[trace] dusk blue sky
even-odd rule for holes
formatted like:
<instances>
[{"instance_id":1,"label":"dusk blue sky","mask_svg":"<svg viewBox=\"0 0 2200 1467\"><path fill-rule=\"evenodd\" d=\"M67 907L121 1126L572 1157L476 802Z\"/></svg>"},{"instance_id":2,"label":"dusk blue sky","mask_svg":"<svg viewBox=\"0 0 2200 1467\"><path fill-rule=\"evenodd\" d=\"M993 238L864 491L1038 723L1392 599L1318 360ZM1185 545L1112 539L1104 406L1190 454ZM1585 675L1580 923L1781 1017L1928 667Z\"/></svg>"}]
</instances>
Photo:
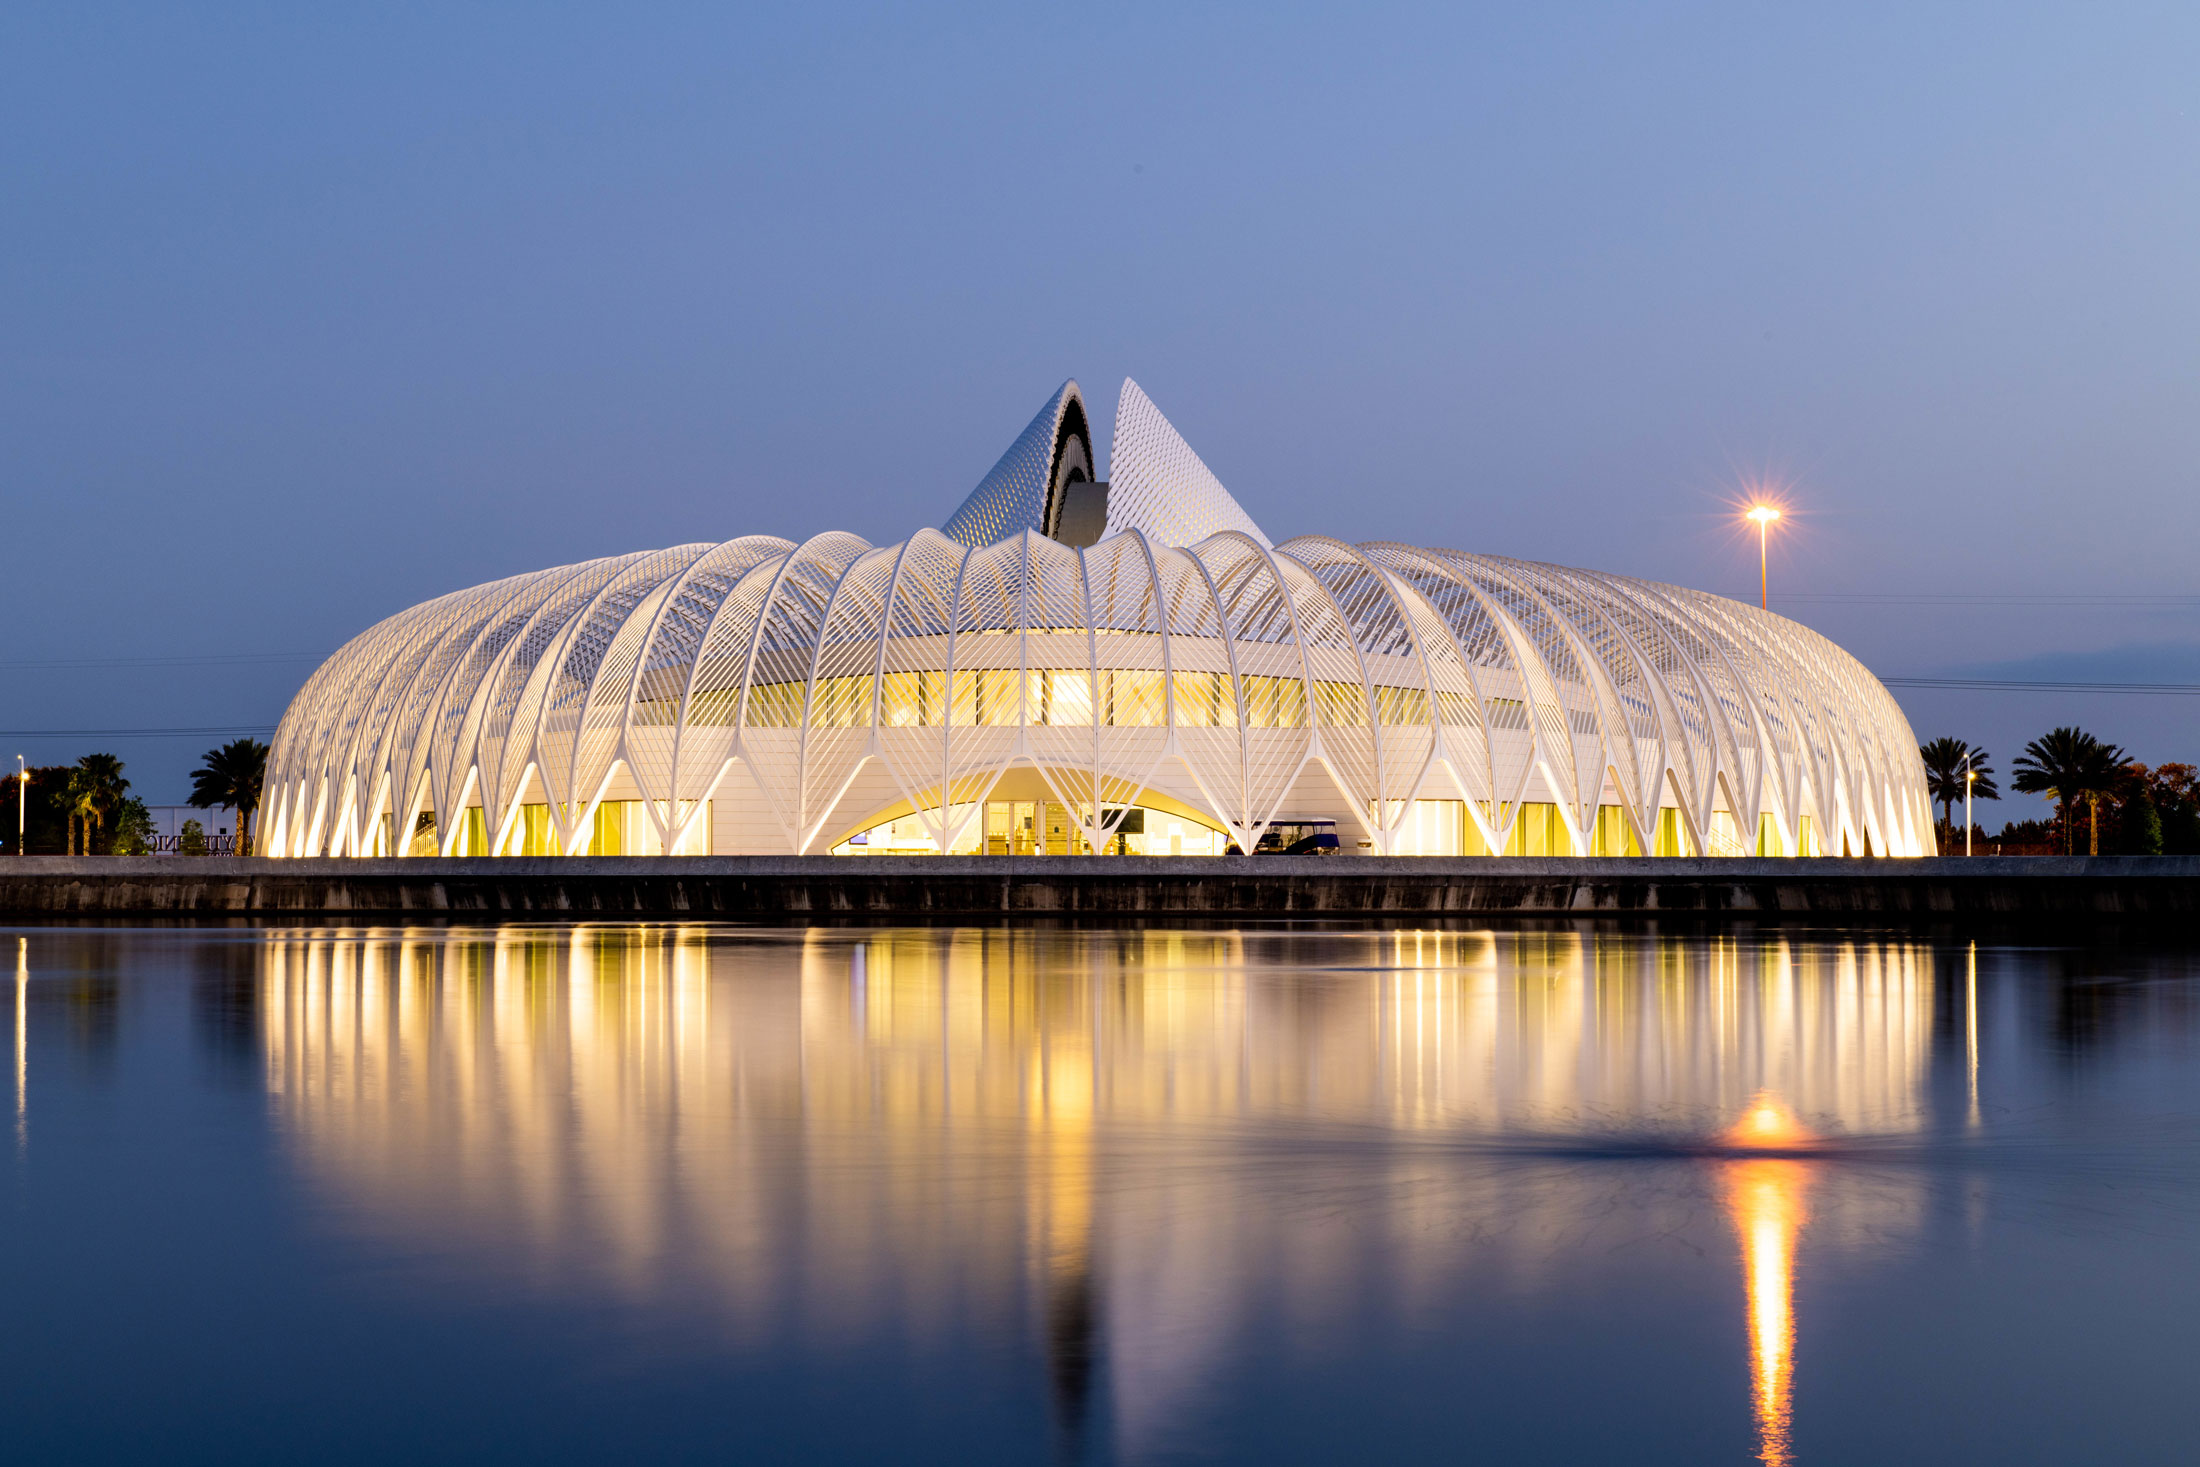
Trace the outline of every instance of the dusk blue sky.
<instances>
[{"instance_id":1,"label":"dusk blue sky","mask_svg":"<svg viewBox=\"0 0 2200 1467\"><path fill-rule=\"evenodd\" d=\"M2200 681L2200 10L2190 5L1426 7L108 6L83 3L0 13L0 432L7 729L272 724L315 660L376 619L437 593L540 566L684 541L850 529L882 544L943 519L1064 376L1082 381L1106 432L1121 377L1134 375L1269 533L1400 539L1613 570L1755 598L1756 562L1729 509L1751 478L1781 479L1798 514L1774 551L1774 606L1838 639L1880 674ZM1902 691L1916 732L1985 741L2003 769L2023 739L2075 719L2148 760L2200 760L2200 699ZM37 763L111 746L154 802L180 799L205 738L9 740Z\"/></svg>"}]
</instances>

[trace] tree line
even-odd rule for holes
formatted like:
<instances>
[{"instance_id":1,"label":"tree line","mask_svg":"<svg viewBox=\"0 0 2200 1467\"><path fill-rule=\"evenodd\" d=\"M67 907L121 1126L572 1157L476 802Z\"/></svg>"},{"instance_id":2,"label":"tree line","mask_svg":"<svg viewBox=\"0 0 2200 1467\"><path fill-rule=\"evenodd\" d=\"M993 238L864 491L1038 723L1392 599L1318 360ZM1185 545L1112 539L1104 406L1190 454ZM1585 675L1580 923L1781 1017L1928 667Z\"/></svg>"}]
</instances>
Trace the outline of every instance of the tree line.
<instances>
[{"instance_id":1,"label":"tree line","mask_svg":"<svg viewBox=\"0 0 2200 1467\"><path fill-rule=\"evenodd\" d=\"M2010 785L2015 791L2046 796L2056 806L2050 818L2008 822L1992 837L1978 832L2003 854L2076 854L2081 844L2087 854L2200 854L2200 768L2177 762L2151 767L2130 758L2124 749L2075 726L2064 726L2029 742L2012 763ZM1949 853L1961 849L1961 827L1956 815L1968 787L1974 802L2000 799L1987 750L1953 738L1939 738L1920 746L1932 798L1941 808L1941 849Z\"/></svg>"},{"instance_id":2,"label":"tree line","mask_svg":"<svg viewBox=\"0 0 2200 1467\"><path fill-rule=\"evenodd\" d=\"M10 854L139 855L152 853L155 832L151 815L141 798L132 795L123 760L110 753L91 753L71 764L34 767L0 780L0 849ZM190 806L234 812L232 854L249 855L251 818L260 801L269 746L246 737L208 751L194 774ZM186 821L179 852L204 855L208 849L203 827L196 821ZM20 849L15 830L22 826Z\"/></svg>"}]
</instances>

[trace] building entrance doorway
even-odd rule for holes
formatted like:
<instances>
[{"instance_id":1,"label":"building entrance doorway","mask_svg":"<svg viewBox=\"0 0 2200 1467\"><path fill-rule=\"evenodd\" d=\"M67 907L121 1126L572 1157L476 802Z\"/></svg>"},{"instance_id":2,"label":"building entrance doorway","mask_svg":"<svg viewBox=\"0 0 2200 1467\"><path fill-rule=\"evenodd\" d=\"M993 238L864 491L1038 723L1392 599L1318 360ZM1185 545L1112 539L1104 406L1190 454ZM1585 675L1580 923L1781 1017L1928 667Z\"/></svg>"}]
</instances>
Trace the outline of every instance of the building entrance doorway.
<instances>
[{"instance_id":1,"label":"building entrance doorway","mask_svg":"<svg viewBox=\"0 0 2200 1467\"><path fill-rule=\"evenodd\" d=\"M962 832L948 853L1018 856L1097 854L1064 803L1042 799L986 801L981 809L959 804L952 813ZM1163 810L1135 804L1127 808L1109 806L1105 813L1113 829L1098 855L1222 855L1228 842L1224 831L1180 810ZM939 852L926 820L907 813L853 834L831 849L837 855L932 854Z\"/></svg>"},{"instance_id":2,"label":"building entrance doorway","mask_svg":"<svg viewBox=\"0 0 2200 1467\"><path fill-rule=\"evenodd\" d=\"M1042 801L988 801L985 818L985 853L1001 855L1050 855L1091 854L1083 832L1061 804Z\"/></svg>"}]
</instances>

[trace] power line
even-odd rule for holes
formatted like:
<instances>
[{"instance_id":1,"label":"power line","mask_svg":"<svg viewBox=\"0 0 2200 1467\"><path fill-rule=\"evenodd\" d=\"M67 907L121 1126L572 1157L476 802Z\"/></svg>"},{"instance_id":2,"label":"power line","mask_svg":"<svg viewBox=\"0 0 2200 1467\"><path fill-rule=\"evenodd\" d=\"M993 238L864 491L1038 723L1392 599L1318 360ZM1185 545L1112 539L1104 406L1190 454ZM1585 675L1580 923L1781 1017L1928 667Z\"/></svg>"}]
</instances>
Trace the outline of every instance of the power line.
<instances>
[{"instance_id":1,"label":"power line","mask_svg":"<svg viewBox=\"0 0 2200 1467\"><path fill-rule=\"evenodd\" d=\"M2188 594L2030 593L1947 593L1901 592L1897 593L1786 593L1782 601L1819 603L1954 605L2013 605L2200 608L2200 596Z\"/></svg>"},{"instance_id":2,"label":"power line","mask_svg":"<svg viewBox=\"0 0 2200 1467\"><path fill-rule=\"evenodd\" d=\"M0 738L19 739L69 739L88 738L111 739L273 734L275 725L249 725L245 726L220 726L118 729L42 729L0 730Z\"/></svg>"},{"instance_id":3,"label":"power line","mask_svg":"<svg viewBox=\"0 0 2200 1467\"><path fill-rule=\"evenodd\" d=\"M1889 688L1902 688L1987 691L2068 692L2185 696L2200 695L2200 683L2152 683L1987 679L1886 677L1879 680Z\"/></svg>"},{"instance_id":4,"label":"power line","mask_svg":"<svg viewBox=\"0 0 2200 1467\"><path fill-rule=\"evenodd\" d=\"M292 653L258 653L254 654L218 654L191 656L152 656L109 658L67 658L61 659L0 661L0 670L86 669L91 668L113 669L124 668L245 665L317 662L324 660L324 654Z\"/></svg>"}]
</instances>

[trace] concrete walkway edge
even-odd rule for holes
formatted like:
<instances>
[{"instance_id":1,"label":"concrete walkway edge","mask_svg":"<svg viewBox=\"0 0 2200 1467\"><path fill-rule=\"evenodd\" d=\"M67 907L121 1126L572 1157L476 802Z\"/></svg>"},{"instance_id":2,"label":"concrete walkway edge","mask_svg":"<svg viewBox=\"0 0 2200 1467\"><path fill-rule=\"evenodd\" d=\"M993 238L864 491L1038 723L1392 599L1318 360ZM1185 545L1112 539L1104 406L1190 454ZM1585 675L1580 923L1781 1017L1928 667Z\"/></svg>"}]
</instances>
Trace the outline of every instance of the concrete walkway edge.
<instances>
[{"instance_id":1,"label":"concrete walkway edge","mask_svg":"<svg viewBox=\"0 0 2200 1467\"><path fill-rule=\"evenodd\" d=\"M2099 916L2200 919L2200 857L1824 859L946 857L683 857L403 859L126 858L0 857L0 913L18 916L350 915L373 919L436 915L529 919L663 918L800 921L823 918L917 919L1010 916L1292 918L1671 913L1900 920L1962 916Z\"/></svg>"}]
</instances>

